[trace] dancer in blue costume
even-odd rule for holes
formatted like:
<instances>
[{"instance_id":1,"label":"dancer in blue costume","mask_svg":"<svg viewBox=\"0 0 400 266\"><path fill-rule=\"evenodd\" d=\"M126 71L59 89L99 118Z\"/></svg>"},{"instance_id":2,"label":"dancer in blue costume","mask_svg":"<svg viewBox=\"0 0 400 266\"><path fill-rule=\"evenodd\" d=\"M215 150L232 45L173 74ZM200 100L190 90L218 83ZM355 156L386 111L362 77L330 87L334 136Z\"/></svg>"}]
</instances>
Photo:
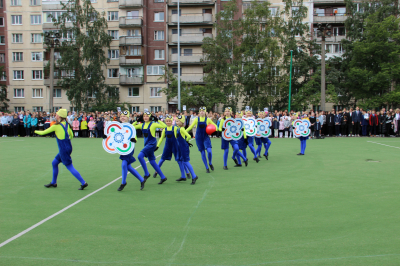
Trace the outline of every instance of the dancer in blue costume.
<instances>
[{"instance_id":1,"label":"dancer in blue costume","mask_svg":"<svg viewBox=\"0 0 400 266\"><path fill-rule=\"evenodd\" d=\"M242 152L243 155L246 159L247 161L247 150L246 150L249 143L248 142L248 138L246 134L245 130L243 130L243 137L241 138L237 141L239 148ZM236 164L234 167L242 167L241 158L237 153L236 158L236 160L234 160ZM238 118L242 118L243 114L241 112L237 112L235 117Z\"/></svg>"},{"instance_id":2,"label":"dancer in blue costume","mask_svg":"<svg viewBox=\"0 0 400 266\"><path fill-rule=\"evenodd\" d=\"M178 163L179 164L178 160L179 158L179 149L177 139L176 140L177 135L177 131L178 127L172 125L173 121L173 117L170 115L166 115L166 117L165 122L167 126L162 132L161 137L158 142L156 150L158 150L158 149L165 137L166 137L166 140L163 152L160 161L159 159L158 165L161 169L162 166L165 161L166 160L170 161L172 159L172 155L174 155L175 159ZM157 176L157 172L155 172L153 176L155 179Z\"/></svg>"},{"instance_id":3,"label":"dancer in blue costume","mask_svg":"<svg viewBox=\"0 0 400 266\"><path fill-rule=\"evenodd\" d=\"M134 151L134 149L132 152L126 155L120 155L119 159L122 160L121 166L122 170L122 181L120 186L117 191L122 191L127 184L126 180L127 178L128 171L133 175L141 182L141 186L140 190L143 190L146 180L139 174L137 170L132 167L131 164L135 162L137 160L133 157ZM127 110L121 113L120 119L121 123L129 123L130 112ZM131 141L132 142L136 143L136 138L132 138ZM104 135L103 138L107 138L107 135Z\"/></svg>"},{"instance_id":4,"label":"dancer in blue costume","mask_svg":"<svg viewBox=\"0 0 400 266\"><path fill-rule=\"evenodd\" d=\"M53 169L53 177L51 183L44 186L48 188L53 187L57 187L57 179L59 170L58 165L62 162L71 173L78 179L81 184L80 190L84 190L88 185L77 170L73 166L71 157L72 149L71 139L73 138L73 133L69 125L66 121L67 113L67 109L60 109L56 114L57 123L44 131L35 131L35 134L41 135L45 135L54 132L56 136L59 152L55 158L52 163Z\"/></svg>"},{"instance_id":5,"label":"dancer in blue costume","mask_svg":"<svg viewBox=\"0 0 400 266\"><path fill-rule=\"evenodd\" d=\"M299 137L300 143L300 148L301 150L299 154L296 155L305 155L306 143L306 142L309 138L308 136L306 137Z\"/></svg>"},{"instance_id":6,"label":"dancer in blue costume","mask_svg":"<svg viewBox=\"0 0 400 266\"><path fill-rule=\"evenodd\" d=\"M256 142L258 146L258 143L262 143L265 149L264 156L266 159L267 161L268 159L269 153L269 149L272 143L271 142L268 137L260 137L262 138L257 138L256 137ZM259 118L264 119L265 117L265 112L260 112L258 115ZM259 145L257 149L256 153L258 156L261 152L261 145ZM258 142L257 140L258 139Z\"/></svg>"},{"instance_id":7,"label":"dancer in blue costume","mask_svg":"<svg viewBox=\"0 0 400 266\"><path fill-rule=\"evenodd\" d=\"M183 167L181 167L181 171L182 177L175 181L186 181L186 179L184 173L183 168L187 169L191 172L192 180L191 185L194 185L198 179L198 177L195 173L193 168L190 163L190 154L189 147L191 147L194 145L189 143L189 141L191 138L189 134L187 132L184 127L185 120L185 116L181 115L180 114L177 118L176 122L179 128L177 132L177 138L179 146L179 157L180 155L179 161Z\"/></svg>"},{"instance_id":8,"label":"dancer in blue costume","mask_svg":"<svg viewBox=\"0 0 400 266\"><path fill-rule=\"evenodd\" d=\"M248 147L249 147L254 156L253 159L254 160L258 163L260 160L258 158L257 153L254 147L254 136L247 136ZM248 110L247 112L246 110L246 117L249 118L253 118L253 114L252 111Z\"/></svg>"},{"instance_id":9,"label":"dancer in blue costume","mask_svg":"<svg viewBox=\"0 0 400 266\"><path fill-rule=\"evenodd\" d=\"M227 141L222 137L221 138L221 149L225 150L224 151L224 154L223 158L224 162L224 166L223 168L224 170L228 170L227 163L227 161L229 153L229 143L230 143L233 149L233 154L232 158L235 162L235 164L239 164L237 162L236 156L238 155L242 158L245 163L246 167L248 165L248 161L239 150L239 146L237 141L233 140ZM225 120L226 120L232 117L232 108L228 106L225 110L224 114L225 116L221 119L219 127L219 131L223 132L226 129L223 127Z\"/></svg>"},{"instance_id":10,"label":"dancer in blue costume","mask_svg":"<svg viewBox=\"0 0 400 266\"><path fill-rule=\"evenodd\" d=\"M195 137L196 142L198 149L201 153L202 160L206 168L206 172L210 174L209 165L212 171L214 169L212 162L212 147L210 138L206 132L206 125L213 124L217 130L217 125L210 119L206 117L206 107L199 107L199 117L193 121L192 125L187 128L188 133L193 127L197 125L197 129ZM207 158L205 153L206 149L208 156L208 163Z\"/></svg>"},{"instance_id":11,"label":"dancer in blue costume","mask_svg":"<svg viewBox=\"0 0 400 266\"><path fill-rule=\"evenodd\" d=\"M163 184L167 179L159 167L155 160L156 158L154 152L157 147L157 141L155 137L155 132L157 128L165 128L167 127L165 123L161 121L160 122L156 116L152 116L150 112L145 112L140 118L132 124L137 129L141 129L144 137L144 147L138 155L138 159L143 169L145 174L144 179L146 180L150 177L144 157L147 157L149 161L152 166L160 176L162 180L157 184ZM144 123L137 125L138 122Z\"/></svg>"}]
</instances>

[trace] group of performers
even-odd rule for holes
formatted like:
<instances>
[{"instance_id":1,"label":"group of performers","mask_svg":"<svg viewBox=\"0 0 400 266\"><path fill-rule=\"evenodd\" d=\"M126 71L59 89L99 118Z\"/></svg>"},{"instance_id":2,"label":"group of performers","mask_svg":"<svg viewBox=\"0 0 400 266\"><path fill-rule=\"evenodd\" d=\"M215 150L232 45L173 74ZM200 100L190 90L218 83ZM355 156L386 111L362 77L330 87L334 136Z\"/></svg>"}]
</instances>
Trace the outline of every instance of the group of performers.
<instances>
[{"instance_id":1,"label":"group of performers","mask_svg":"<svg viewBox=\"0 0 400 266\"><path fill-rule=\"evenodd\" d=\"M187 133L197 125L197 130L194 138L206 169L206 173L210 173L210 169L214 172L214 167L212 161L212 147L210 138L206 131L207 126L211 124L214 125L216 130L225 131L224 124L225 120L233 117L232 109L228 106L224 112L224 116L221 120L218 129L214 122L206 116L206 107L201 107L199 111L199 117L186 129L184 128L185 124L185 116L179 115L176 120L176 126L172 126L174 117L167 115L165 119L165 123L149 112L145 112L138 120L132 124L135 129L141 129L144 137L144 147L137 156L144 173L143 177L130 165L137 160L133 157L134 149L128 155L120 155L122 174L122 181L118 191L122 191L127 184L126 180L128 171L140 181L140 190L144 188L146 182L150 175L144 158L146 157L155 171L153 177L160 176L161 180L158 184L163 184L167 179L160 168L166 160L171 161L173 155L179 167L181 173L181 177L175 181L181 182L191 178L191 184L195 185L198 178L190 162L190 156L189 147L193 146L189 141L192 137ZM62 162L71 173L78 179L81 184L80 191L88 186L87 182L83 179L78 171L73 167L71 157L72 149L71 140L73 136L72 131L69 125L66 121L67 113L67 109L60 109L56 114L57 123L45 131L35 131L36 134L45 135L55 131L59 152L52 163L53 169L53 177L51 182L44 186L48 188L57 187L58 165ZM238 140L226 140L221 137L221 149L224 150L223 160L224 164L223 169L228 170L227 164L229 153L229 143L233 150L232 158L235 163L235 167L242 167L242 160L248 167L247 150L248 146L253 155L253 161L260 162L262 146L266 149L263 155L267 161L271 142L267 137L255 138L257 150L254 145L254 136L247 136L245 130L243 130L243 137ZM165 138L165 144L161 158L157 164L154 153L158 149ZM122 111L120 118L121 123L129 123L129 119L130 115L129 111ZM163 128L161 137L158 142L155 136L156 128ZM304 154L306 137L301 140L301 154ZM253 113L247 110L244 117L253 117ZM257 114L259 118L265 118L265 113L261 112ZM135 136L129 140L135 144L137 140ZM235 118L240 118L244 115L238 112ZM106 134L103 138L107 138Z\"/></svg>"}]
</instances>

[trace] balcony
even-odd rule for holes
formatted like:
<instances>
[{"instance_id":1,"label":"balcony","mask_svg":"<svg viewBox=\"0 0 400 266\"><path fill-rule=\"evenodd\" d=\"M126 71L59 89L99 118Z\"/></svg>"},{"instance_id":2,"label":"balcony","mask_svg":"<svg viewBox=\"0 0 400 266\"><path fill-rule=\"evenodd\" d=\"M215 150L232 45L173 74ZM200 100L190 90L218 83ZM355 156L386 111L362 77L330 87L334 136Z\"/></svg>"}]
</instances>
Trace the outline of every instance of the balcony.
<instances>
[{"instance_id":1,"label":"balcony","mask_svg":"<svg viewBox=\"0 0 400 266\"><path fill-rule=\"evenodd\" d=\"M142 45L142 36L121 36L119 39L119 46L137 45Z\"/></svg>"},{"instance_id":2,"label":"balcony","mask_svg":"<svg viewBox=\"0 0 400 266\"><path fill-rule=\"evenodd\" d=\"M191 53L189 54L181 53L180 59L180 63L183 64L197 64L201 63L204 58L204 55L201 53ZM177 64L178 62L178 54L171 54L170 57L170 64Z\"/></svg>"},{"instance_id":3,"label":"balcony","mask_svg":"<svg viewBox=\"0 0 400 266\"><path fill-rule=\"evenodd\" d=\"M203 39L207 37L212 38L213 38L213 34L209 33L185 33L187 34L182 34L180 37L180 44L192 44L190 45L197 44L201 44L203 43ZM178 40L178 34L172 34L171 41L172 44L177 44Z\"/></svg>"},{"instance_id":4,"label":"balcony","mask_svg":"<svg viewBox=\"0 0 400 266\"><path fill-rule=\"evenodd\" d=\"M181 14L181 17L176 14L171 15L170 20L170 24L177 24L178 20L178 16L181 24L184 25L192 24L190 25L203 24L212 24L213 22L213 16L212 14L200 13L188 13L184 14Z\"/></svg>"},{"instance_id":5,"label":"balcony","mask_svg":"<svg viewBox=\"0 0 400 266\"><path fill-rule=\"evenodd\" d=\"M333 9L332 12L332 13L324 11L326 12L322 13L319 13L324 9L319 9L317 12L317 9L314 9L314 13L313 22L316 23L344 23L347 18L347 16L346 12L338 12L334 13Z\"/></svg>"},{"instance_id":6,"label":"balcony","mask_svg":"<svg viewBox=\"0 0 400 266\"><path fill-rule=\"evenodd\" d=\"M142 75L134 76L120 75L119 80L119 84L122 85L134 85L143 84L143 77Z\"/></svg>"},{"instance_id":7,"label":"balcony","mask_svg":"<svg viewBox=\"0 0 400 266\"><path fill-rule=\"evenodd\" d=\"M44 86L50 86L50 81L49 77L45 77L44 82ZM59 80L58 78L54 78L53 81L53 85L56 86Z\"/></svg>"},{"instance_id":8,"label":"balcony","mask_svg":"<svg viewBox=\"0 0 400 266\"><path fill-rule=\"evenodd\" d=\"M180 78L181 80L182 81L195 84L202 84L204 83L203 79L206 74L202 73L182 73Z\"/></svg>"},{"instance_id":9,"label":"balcony","mask_svg":"<svg viewBox=\"0 0 400 266\"><path fill-rule=\"evenodd\" d=\"M212 0L179 0L180 5L180 6L201 5L213 5L216 3ZM173 6L177 5L178 1L178 0L169 0L169 5L173 5Z\"/></svg>"},{"instance_id":10,"label":"balcony","mask_svg":"<svg viewBox=\"0 0 400 266\"><path fill-rule=\"evenodd\" d=\"M62 6L60 2L61 1L42 1L42 9L43 11L48 10L62 10ZM66 4L69 2L67 1L62 1L62 3Z\"/></svg>"},{"instance_id":11,"label":"balcony","mask_svg":"<svg viewBox=\"0 0 400 266\"><path fill-rule=\"evenodd\" d=\"M332 36L330 37L326 37L326 43L332 42L336 42L339 43L344 39L346 39L346 36ZM322 41L321 37L316 37L318 36L314 35L314 39L318 42L321 42Z\"/></svg>"},{"instance_id":12,"label":"balcony","mask_svg":"<svg viewBox=\"0 0 400 266\"><path fill-rule=\"evenodd\" d=\"M119 0L119 8L122 9L130 8L141 7L143 6L143 0Z\"/></svg>"},{"instance_id":13,"label":"balcony","mask_svg":"<svg viewBox=\"0 0 400 266\"><path fill-rule=\"evenodd\" d=\"M142 25L142 17L134 16L129 16L127 17L119 17L119 27L122 28L139 27L143 26Z\"/></svg>"},{"instance_id":14,"label":"balcony","mask_svg":"<svg viewBox=\"0 0 400 266\"><path fill-rule=\"evenodd\" d=\"M45 29L53 30L60 29L55 25L53 25L55 24L51 22L49 23L45 23L41 24L44 26L42 26L44 30ZM67 22L66 21L65 25L68 29L69 28L73 26L72 22Z\"/></svg>"},{"instance_id":15,"label":"balcony","mask_svg":"<svg viewBox=\"0 0 400 266\"><path fill-rule=\"evenodd\" d=\"M125 55L120 55L119 60L119 64L122 66L126 66L141 65L142 63L142 56L140 55L135 56Z\"/></svg>"}]
</instances>

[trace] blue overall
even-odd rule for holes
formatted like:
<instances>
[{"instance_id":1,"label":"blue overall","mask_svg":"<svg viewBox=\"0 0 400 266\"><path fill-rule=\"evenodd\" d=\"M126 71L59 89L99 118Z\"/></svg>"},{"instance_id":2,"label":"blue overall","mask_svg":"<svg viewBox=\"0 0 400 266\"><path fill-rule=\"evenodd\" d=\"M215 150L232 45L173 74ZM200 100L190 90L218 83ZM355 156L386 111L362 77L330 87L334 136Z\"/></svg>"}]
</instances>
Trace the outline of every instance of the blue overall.
<instances>
[{"instance_id":1,"label":"blue overall","mask_svg":"<svg viewBox=\"0 0 400 266\"><path fill-rule=\"evenodd\" d=\"M56 134L57 143L59 148L59 152L56 156L52 163L53 171L53 177L51 183L53 184L57 184L58 172L59 172L58 165L62 162L71 173L72 174L77 178L79 182L83 185L86 183L85 181L80 174L73 166L71 156L72 150L72 146L70 138L69 139L68 128L69 126L67 122L65 126L63 125L65 124L61 123L59 125L63 127L65 133L65 137L63 140L59 139L58 138Z\"/></svg>"},{"instance_id":2,"label":"blue overall","mask_svg":"<svg viewBox=\"0 0 400 266\"><path fill-rule=\"evenodd\" d=\"M198 124L197 122L198 127L195 137L196 143L200 152L205 150L209 148L212 148L211 141L208 134L206 132L207 123L207 119L206 117L204 122L200 122L200 117L198 117Z\"/></svg>"},{"instance_id":3,"label":"blue overall","mask_svg":"<svg viewBox=\"0 0 400 266\"><path fill-rule=\"evenodd\" d=\"M147 157L149 161L151 160L155 160L154 150L156 149L157 145L157 140L152 135L150 129L153 122L151 122L146 130L144 127L145 124L142 125L142 133L144 137L144 147L141 152Z\"/></svg>"},{"instance_id":4,"label":"blue overall","mask_svg":"<svg viewBox=\"0 0 400 266\"><path fill-rule=\"evenodd\" d=\"M198 117L198 129L197 129L195 138L198 149L201 153L201 156L206 169L209 169L208 165L212 165L212 148L211 141L207 133L206 134L207 120L209 118L205 118L205 121L203 122L200 121L200 117ZM208 158L208 163L207 160L205 150L207 150Z\"/></svg>"},{"instance_id":5,"label":"blue overall","mask_svg":"<svg viewBox=\"0 0 400 266\"><path fill-rule=\"evenodd\" d=\"M61 162L66 166L72 164L71 154L72 152L72 146L71 141L69 137L68 130L68 126L70 126L66 123L65 127L61 122L60 124L63 128L65 133L65 137L64 140L59 139L56 134L57 145L58 143L59 152L55 158L56 159Z\"/></svg>"},{"instance_id":6,"label":"blue overall","mask_svg":"<svg viewBox=\"0 0 400 266\"><path fill-rule=\"evenodd\" d=\"M301 152L299 153L304 154L305 154L306 144L307 139L309 139L308 135L307 137L299 137L300 143Z\"/></svg>"},{"instance_id":7,"label":"blue overall","mask_svg":"<svg viewBox=\"0 0 400 266\"><path fill-rule=\"evenodd\" d=\"M180 127L177 132L177 140L179 148L179 158L178 162L181 172L181 177L185 179L185 168L189 169L192 179L197 177L195 173L194 174L194 170L189 161L190 161L190 155L189 146L187 142L180 132Z\"/></svg>"},{"instance_id":8,"label":"blue overall","mask_svg":"<svg viewBox=\"0 0 400 266\"><path fill-rule=\"evenodd\" d=\"M174 154L175 160L178 161L179 155L178 143L174 133L175 127L174 125L172 128L172 131L165 129L166 140L163 152L161 159L164 160L171 160L172 158L172 154Z\"/></svg>"},{"instance_id":9,"label":"blue overall","mask_svg":"<svg viewBox=\"0 0 400 266\"><path fill-rule=\"evenodd\" d=\"M239 145L240 145L239 141L234 140L226 141L222 136L221 138L221 149L225 150L224 151L223 159L225 168L227 166L227 162L229 150L229 143L230 143L233 149L234 149L232 159L236 159L237 156L240 156L244 161L248 161L247 160L244 156L239 150ZM243 136L242 139L244 138Z\"/></svg>"},{"instance_id":10,"label":"blue overall","mask_svg":"<svg viewBox=\"0 0 400 266\"><path fill-rule=\"evenodd\" d=\"M123 161L125 161L129 164L131 164L135 162L137 160L133 157L134 151L134 149L132 152L126 155L120 155L119 159Z\"/></svg>"}]
</instances>

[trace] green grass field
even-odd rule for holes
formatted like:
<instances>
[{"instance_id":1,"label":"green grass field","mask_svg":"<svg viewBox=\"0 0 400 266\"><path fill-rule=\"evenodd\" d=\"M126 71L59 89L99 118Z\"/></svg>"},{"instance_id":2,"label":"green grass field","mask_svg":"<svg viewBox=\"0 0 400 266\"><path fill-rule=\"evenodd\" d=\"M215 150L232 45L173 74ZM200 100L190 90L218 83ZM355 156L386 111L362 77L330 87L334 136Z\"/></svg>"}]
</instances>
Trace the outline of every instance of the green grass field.
<instances>
[{"instance_id":1,"label":"green grass field","mask_svg":"<svg viewBox=\"0 0 400 266\"><path fill-rule=\"evenodd\" d=\"M306 156L296 156L301 146L297 139L272 139L269 162L263 158L258 164L251 160L248 167L233 168L234 162L229 158L228 171L224 171L219 139L213 139L213 161L215 171L207 175L196 145L191 150L191 162L199 178L195 186L174 181L180 176L176 162L165 162L162 168L169 181L158 186L159 179L150 178L141 192L140 183L132 175L128 175L128 184L122 192L117 192L120 179L32 230L0 248L0 265L220 265L400 265L400 213L398 208L400 199L399 160L400 139L392 138L332 138L323 140L308 140ZM42 186L49 183L52 175L51 162L57 152L56 140L49 138L0 138L0 244L121 176L121 162L116 155L107 154L102 148L100 139L74 139L72 156L75 167L88 182L89 188L78 192L79 183L61 164L57 189L47 189ZM142 148L143 141L139 139L135 154ZM386 146L367 141L378 142ZM161 154L162 148L155 155Z\"/></svg>"}]
</instances>

